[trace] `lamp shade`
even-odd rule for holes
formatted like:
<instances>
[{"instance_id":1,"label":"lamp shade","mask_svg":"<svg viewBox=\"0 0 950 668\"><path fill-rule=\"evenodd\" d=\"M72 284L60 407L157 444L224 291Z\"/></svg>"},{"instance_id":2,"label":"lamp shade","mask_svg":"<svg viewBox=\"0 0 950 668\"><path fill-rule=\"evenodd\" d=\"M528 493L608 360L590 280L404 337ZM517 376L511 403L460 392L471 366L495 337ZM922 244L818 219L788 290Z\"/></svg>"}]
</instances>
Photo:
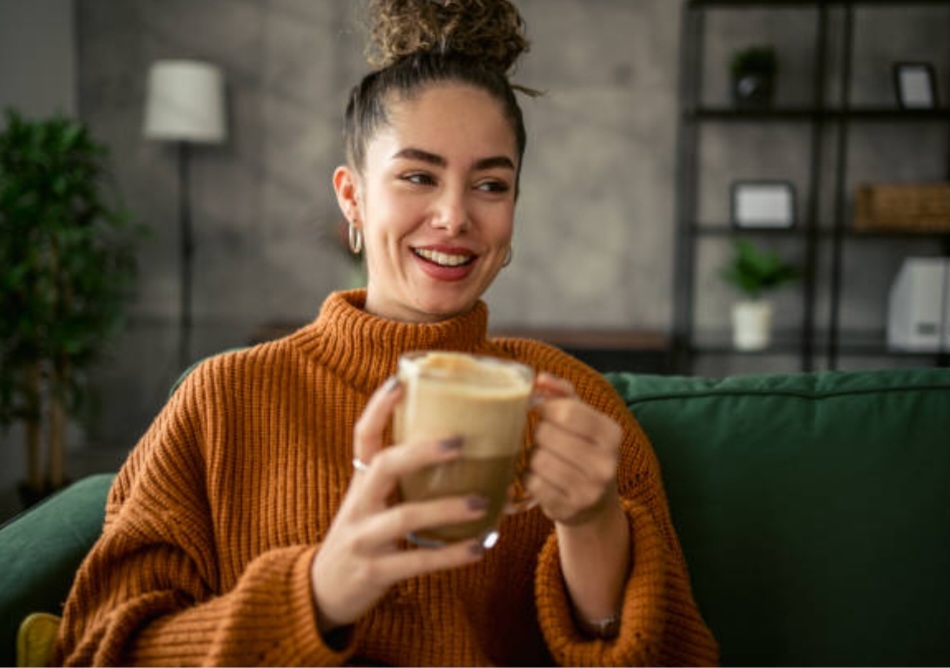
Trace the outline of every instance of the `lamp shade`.
<instances>
[{"instance_id":1,"label":"lamp shade","mask_svg":"<svg viewBox=\"0 0 950 668\"><path fill-rule=\"evenodd\" d=\"M146 137L152 139L185 141L199 143L220 143L226 138L223 77L219 68L209 63L186 60L162 60L152 64L149 72L144 131Z\"/></svg>"}]
</instances>

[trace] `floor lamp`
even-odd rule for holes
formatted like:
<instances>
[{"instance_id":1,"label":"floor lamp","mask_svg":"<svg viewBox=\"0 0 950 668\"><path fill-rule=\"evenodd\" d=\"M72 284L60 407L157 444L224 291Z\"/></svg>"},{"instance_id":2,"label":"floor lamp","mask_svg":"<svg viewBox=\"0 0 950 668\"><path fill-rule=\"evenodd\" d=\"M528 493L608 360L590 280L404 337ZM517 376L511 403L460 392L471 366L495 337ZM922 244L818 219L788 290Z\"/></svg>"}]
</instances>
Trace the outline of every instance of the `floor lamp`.
<instances>
[{"instance_id":1,"label":"floor lamp","mask_svg":"<svg viewBox=\"0 0 950 668\"><path fill-rule=\"evenodd\" d=\"M145 138L176 143L178 157L180 249L181 255L181 275L179 365L182 370L191 363L192 293L192 263L194 248L191 220L189 173L190 148L192 144L212 144L224 142L226 135L223 79L220 69L212 64L188 60L163 60L154 62L149 70L144 132Z\"/></svg>"}]
</instances>

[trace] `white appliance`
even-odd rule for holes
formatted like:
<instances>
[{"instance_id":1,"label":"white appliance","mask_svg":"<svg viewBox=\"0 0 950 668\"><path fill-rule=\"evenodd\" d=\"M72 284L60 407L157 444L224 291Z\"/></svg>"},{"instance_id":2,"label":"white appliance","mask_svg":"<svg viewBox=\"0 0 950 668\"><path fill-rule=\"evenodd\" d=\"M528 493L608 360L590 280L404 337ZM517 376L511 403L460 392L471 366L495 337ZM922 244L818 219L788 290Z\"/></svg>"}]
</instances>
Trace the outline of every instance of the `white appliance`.
<instances>
[{"instance_id":1,"label":"white appliance","mask_svg":"<svg viewBox=\"0 0 950 668\"><path fill-rule=\"evenodd\" d=\"M888 347L895 350L922 352L939 352L950 351L950 258L906 258L891 288L889 298L887 338Z\"/></svg>"}]
</instances>

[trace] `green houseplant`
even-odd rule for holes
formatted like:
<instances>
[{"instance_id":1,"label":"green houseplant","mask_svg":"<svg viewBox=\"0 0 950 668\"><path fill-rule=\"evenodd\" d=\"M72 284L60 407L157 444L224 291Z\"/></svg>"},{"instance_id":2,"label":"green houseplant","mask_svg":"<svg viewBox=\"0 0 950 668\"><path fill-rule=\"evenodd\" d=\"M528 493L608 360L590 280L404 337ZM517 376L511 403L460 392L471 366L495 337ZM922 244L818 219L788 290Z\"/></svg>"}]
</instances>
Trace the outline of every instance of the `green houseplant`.
<instances>
[{"instance_id":1,"label":"green houseplant","mask_svg":"<svg viewBox=\"0 0 950 668\"><path fill-rule=\"evenodd\" d=\"M775 80L778 70L778 60L774 47L766 46L753 46L738 50L733 53L731 61L732 100L739 108L765 108L771 105L774 89Z\"/></svg>"},{"instance_id":2,"label":"green houseplant","mask_svg":"<svg viewBox=\"0 0 950 668\"><path fill-rule=\"evenodd\" d=\"M799 268L781 258L776 252L762 250L748 239L736 238L734 242L735 255L722 269L721 274L725 281L738 290L744 298L734 304L732 313L734 346L741 350L757 350L767 347L770 341L773 304L764 295L783 285L797 280L802 276Z\"/></svg>"},{"instance_id":3,"label":"green houseplant","mask_svg":"<svg viewBox=\"0 0 950 668\"><path fill-rule=\"evenodd\" d=\"M26 434L27 468L21 491L27 503L63 485L66 417L78 414L88 389L87 369L103 354L120 321L135 276L134 243L141 229L121 204L107 170L107 151L82 123L61 115L32 121L8 109L5 128L0 131L0 427L23 420ZM45 429L48 448L44 462L42 436Z\"/></svg>"}]
</instances>

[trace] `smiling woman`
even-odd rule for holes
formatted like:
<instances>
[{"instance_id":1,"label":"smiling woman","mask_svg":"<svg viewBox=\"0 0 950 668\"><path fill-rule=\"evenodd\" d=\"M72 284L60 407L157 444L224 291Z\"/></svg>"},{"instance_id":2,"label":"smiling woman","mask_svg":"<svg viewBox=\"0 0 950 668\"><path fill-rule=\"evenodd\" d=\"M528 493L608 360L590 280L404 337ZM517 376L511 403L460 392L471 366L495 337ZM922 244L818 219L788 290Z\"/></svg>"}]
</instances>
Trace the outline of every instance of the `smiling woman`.
<instances>
[{"instance_id":1,"label":"smiling woman","mask_svg":"<svg viewBox=\"0 0 950 668\"><path fill-rule=\"evenodd\" d=\"M390 95L390 123L379 130L365 149L364 167L340 166L333 177L340 205L351 225L363 234L368 271L366 310L376 315L406 322L433 322L471 309L497 275L510 251L514 211L517 145L501 104L482 89L458 82L427 87L412 97Z\"/></svg>"},{"instance_id":2,"label":"smiling woman","mask_svg":"<svg viewBox=\"0 0 950 668\"><path fill-rule=\"evenodd\" d=\"M54 663L90 664L451 665L638 665L715 663L719 648L697 611L650 443L624 403L602 375L561 351L533 340L488 337L488 310L481 297L510 258L514 217L526 132L508 71L527 46L520 16L509 0L376 0L370 4L378 66L353 89L345 114L347 160L332 176L353 252L366 252L367 289L330 294L315 321L280 339L209 359L189 374L132 453L111 490L105 531L79 571L65 610ZM408 548L405 536L484 519L489 500L480 492L393 503L400 479L467 456L459 435L391 443L393 413L408 391L395 375L400 357L420 349L514 360L536 372L532 391L538 403L515 457L534 508L502 519L498 544L466 538L428 549Z\"/></svg>"}]
</instances>

